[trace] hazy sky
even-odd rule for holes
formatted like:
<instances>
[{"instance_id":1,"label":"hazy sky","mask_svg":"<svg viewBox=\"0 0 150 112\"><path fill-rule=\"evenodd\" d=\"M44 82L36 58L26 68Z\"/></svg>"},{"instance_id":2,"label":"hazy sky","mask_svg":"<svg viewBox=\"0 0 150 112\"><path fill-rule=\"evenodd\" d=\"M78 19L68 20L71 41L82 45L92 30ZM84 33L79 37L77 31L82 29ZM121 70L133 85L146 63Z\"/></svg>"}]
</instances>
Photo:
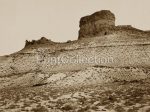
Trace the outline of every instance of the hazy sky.
<instances>
[{"instance_id":1,"label":"hazy sky","mask_svg":"<svg viewBox=\"0 0 150 112\"><path fill-rule=\"evenodd\" d=\"M129 24L133 25L135 27L145 30L150 30L150 0L0 0L0 55L9 54L19 50L23 48L26 40L38 39L43 36L44 36L54 41L61 41L73 40L77 39L78 35L79 25L79 21L81 17L86 15L91 14L97 11L105 9L111 10L116 16L116 25L120 24L124 25Z\"/></svg>"}]
</instances>

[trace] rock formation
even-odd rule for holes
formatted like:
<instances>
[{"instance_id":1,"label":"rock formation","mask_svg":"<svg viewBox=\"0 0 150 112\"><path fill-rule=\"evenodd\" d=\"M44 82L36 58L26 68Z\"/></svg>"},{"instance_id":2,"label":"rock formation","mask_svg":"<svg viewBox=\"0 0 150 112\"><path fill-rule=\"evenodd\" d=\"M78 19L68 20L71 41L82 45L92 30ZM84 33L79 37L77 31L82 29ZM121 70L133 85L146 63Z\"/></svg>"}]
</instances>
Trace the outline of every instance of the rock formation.
<instances>
[{"instance_id":1,"label":"rock formation","mask_svg":"<svg viewBox=\"0 0 150 112\"><path fill-rule=\"evenodd\" d=\"M97 12L89 16L84 16L86 17L81 18L80 23L79 39L82 38L86 37L90 37L98 35L106 35L108 34L107 29L108 31L110 27L114 27L115 25L115 15L109 11L105 10L104 10Z\"/></svg>"},{"instance_id":2,"label":"rock formation","mask_svg":"<svg viewBox=\"0 0 150 112\"><path fill-rule=\"evenodd\" d=\"M32 40L31 42L27 40L26 39L25 47L31 46L32 45L36 45L47 44L51 44L55 43L50 40L44 37L40 37L42 38L40 39L36 41L37 40Z\"/></svg>"},{"instance_id":3,"label":"rock formation","mask_svg":"<svg viewBox=\"0 0 150 112\"><path fill-rule=\"evenodd\" d=\"M115 26L115 18L114 14L104 9L103 11L97 12L89 16L81 18L80 23L80 28L78 40L72 41L68 41L65 43L57 43L43 37L38 40L29 41L27 40L24 48L19 52L6 56L0 57L0 112L20 112L24 111L33 112L105 112L145 112L149 112L150 98L150 57L150 31L144 31L134 28L129 25L125 25Z\"/></svg>"},{"instance_id":4,"label":"rock formation","mask_svg":"<svg viewBox=\"0 0 150 112\"><path fill-rule=\"evenodd\" d=\"M4 58L0 58L1 59L0 66L0 76L5 77L13 75L34 73L37 74L51 74L56 73L67 72L78 71L83 70L89 67L99 66L100 67L107 67L114 68L116 74L120 74L120 71L122 71L122 74L128 73L136 74L138 73L132 73L135 68L136 68L144 74L142 79L147 77L145 68L147 69L150 64L150 58L149 60L150 52L150 44L149 31L144 31L134 28L129 25L119 26L115 26L115 18L114 14L106 10L102 10L91 15L81 18L80 23L80 28L78 40L74 41L69 41L65 43L57 43L47 39L43 36L40 40L26 41L25 48L18 52L10 55ZM90 59L96 59L97 62L94 61L90 62L79 62L79 58L83 59L87 57L90 57ZM68 59L73 59L77 62L72 62ZM58 59L56 60L50 60L52 59ZM127 71L129 67L130 71ZM28 75L31 77L33 75ZM119 69L117 72L117 68ZM138 77L137 75L134 76Z\"/></svg>"},{"instance_id":5,"label":"rock formation","mask_svg":"<svg viewBox=\"0 0 150 112\"><path fill-rule=\"evenodd\" d=\"M134 28L130 25L123 25L115 26L115 15L109 11L107 10L103 10L98 12L97 12L91 15L83 17L82 19L81 17L80 24L79 37L78 37L79 39L91 37L102 36L112 34L123 34L121 35L132 34L145 36L149 35L147 31L144 31Z\"/></svg>"}]
</instances>

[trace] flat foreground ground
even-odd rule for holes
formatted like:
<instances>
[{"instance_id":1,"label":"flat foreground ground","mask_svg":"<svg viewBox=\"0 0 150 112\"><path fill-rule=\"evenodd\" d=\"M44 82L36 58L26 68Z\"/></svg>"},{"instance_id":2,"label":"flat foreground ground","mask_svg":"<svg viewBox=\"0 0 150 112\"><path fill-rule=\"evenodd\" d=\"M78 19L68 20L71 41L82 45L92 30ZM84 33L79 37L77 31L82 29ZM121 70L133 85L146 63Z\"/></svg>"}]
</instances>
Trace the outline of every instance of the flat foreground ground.
<instances>
[{"instance_id":1,"label":"flat foreground ground","mask_svg":"<svg viewBox=\"0 0 150 112\"><path fill-rule=\"evenodd\" d=\"M0 90L0 112L150 112L150 82L148 78L147 80L143 81L121 82L117 82L106 84L88 85L80 87L68 87L64 88L47 85L31 87L21 88L16 88L6 89Z\"/></svg>"}]
</instances>

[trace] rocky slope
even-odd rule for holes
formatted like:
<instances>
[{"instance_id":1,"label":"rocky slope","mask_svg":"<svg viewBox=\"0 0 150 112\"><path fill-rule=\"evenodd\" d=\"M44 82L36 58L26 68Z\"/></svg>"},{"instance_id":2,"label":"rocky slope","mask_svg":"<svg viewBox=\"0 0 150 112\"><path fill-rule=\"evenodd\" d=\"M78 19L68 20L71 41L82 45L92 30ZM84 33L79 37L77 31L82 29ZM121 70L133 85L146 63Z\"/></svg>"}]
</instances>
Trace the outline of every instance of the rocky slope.
<instances>
[{"instance_id":1,"label":"rocky slope","mask_svg":"<svg viewBox=\"0 0 150 112\"><path fill-rule=\"evenodd\" d=\"M26 41L25 47L20 51L7 56L0 57L0 111L5 112L19 112L21 111L42 112L93 112L149 112L150 108L149 104L150 94L149 96L150 60L150 37L149 31L143 31L128 25L124 26L115 26L115 15L109 11L103 10L88 16L83 17L80 21L80 28L78 40L61 43L54 42L44 37L38 40Z\"/></svg>"}]
</instances>

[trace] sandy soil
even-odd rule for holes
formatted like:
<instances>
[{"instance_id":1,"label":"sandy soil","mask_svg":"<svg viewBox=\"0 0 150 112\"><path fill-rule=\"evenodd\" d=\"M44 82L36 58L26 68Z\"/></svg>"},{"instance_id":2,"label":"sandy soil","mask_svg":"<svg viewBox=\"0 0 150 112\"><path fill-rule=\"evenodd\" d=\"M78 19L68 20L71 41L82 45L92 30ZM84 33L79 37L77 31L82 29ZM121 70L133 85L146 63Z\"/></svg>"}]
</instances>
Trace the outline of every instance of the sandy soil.
<instances>
[{"instance_id":1,"label":"sandy soil","mask_svg":"<svg viewBox=\"0 0 150 112\"><path fill-rule=\"evenodd\" d=\"M150 86L149 79L145 80L145 81L117 82L107 84L103 84L89 85L78 87L80 86L60 87L62 86L57 87L46 85L30 87L21 88L1 89L0 92L0 112L150 112Z\"/></svg>"}]
</instances>

